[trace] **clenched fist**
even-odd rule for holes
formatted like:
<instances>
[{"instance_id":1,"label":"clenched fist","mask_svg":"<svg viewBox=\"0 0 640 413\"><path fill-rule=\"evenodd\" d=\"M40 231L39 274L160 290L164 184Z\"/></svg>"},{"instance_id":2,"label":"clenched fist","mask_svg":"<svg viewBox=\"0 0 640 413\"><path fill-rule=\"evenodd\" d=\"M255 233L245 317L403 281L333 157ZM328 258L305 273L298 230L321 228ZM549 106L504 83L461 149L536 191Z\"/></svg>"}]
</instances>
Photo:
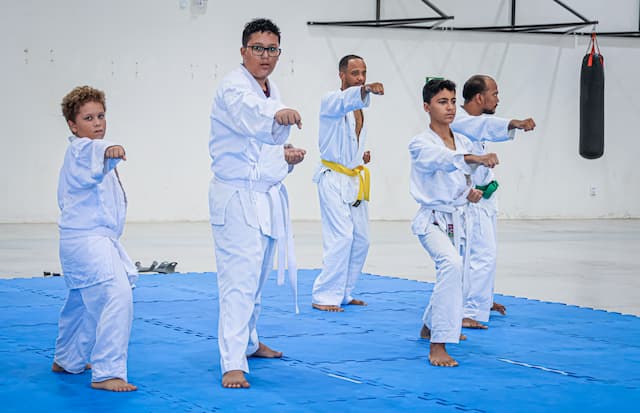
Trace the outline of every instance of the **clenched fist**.
<instances>
[{"instance_id":1,"label":"clenched fist","mask_svg":"<svg viewBox=\"0 0 640 413\"><path fill-rule=\"evenodd\" d=\"M467 198L470 202L475 203L479 202L483 195L483 191L476 189L471 189L468 195L467 194Z\"/></svg>"},{"instance_id":2,"label":"clenched fist","mask_svg":"<svg viewBox=\"0 0 640 413\"><path fill-rule=\"evenodd\" d=\"M126 155L125 151L123 147L119 145L113 145L115 146L110 146L105 150L105 154L104 155L105 159L121 159L126 161Z\"/></svg>"},{"instance_id":3,"label":"clenched fist","mask_svg":"<svg viewBox=\"0 0 640 413\"><path fill-rule=\"evenodd\" d=\"M302 126L301 116L295 109L286 108L278 111L274 116L275 121L280 125L289 126L296 124L300 130Z\"/></svg>"},{"instance_id":4,"label":"clenched fist","mask_svg":"<svg viewBox=\"0 0 640 413\"><path fill-rule=\"evenodd\" d=\"M296 148L290 145L284 147L284 153L285 161L290 165L295 165L301 162L306 154L305 150L301 148Z\"/></svg>"}]
</instances>

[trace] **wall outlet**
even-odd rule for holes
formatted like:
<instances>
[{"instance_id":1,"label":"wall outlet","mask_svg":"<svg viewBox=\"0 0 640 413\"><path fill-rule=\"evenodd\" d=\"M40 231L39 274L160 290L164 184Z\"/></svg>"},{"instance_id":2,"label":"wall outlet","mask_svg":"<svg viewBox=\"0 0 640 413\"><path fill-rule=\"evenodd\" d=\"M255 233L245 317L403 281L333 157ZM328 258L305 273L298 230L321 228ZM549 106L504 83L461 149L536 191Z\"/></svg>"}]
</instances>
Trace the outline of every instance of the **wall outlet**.
<instances>
[{"instance_id":1,"label":"wall outlet","mask_svg":"<svg viewBox=\"0 0 640 413\"><path fill-rule=\"evenodd\" d=\"M589 191L589 193L591 197L595 197L597 194L597 189L595 185L591 185Z\"/></svg>"}]
</instances>

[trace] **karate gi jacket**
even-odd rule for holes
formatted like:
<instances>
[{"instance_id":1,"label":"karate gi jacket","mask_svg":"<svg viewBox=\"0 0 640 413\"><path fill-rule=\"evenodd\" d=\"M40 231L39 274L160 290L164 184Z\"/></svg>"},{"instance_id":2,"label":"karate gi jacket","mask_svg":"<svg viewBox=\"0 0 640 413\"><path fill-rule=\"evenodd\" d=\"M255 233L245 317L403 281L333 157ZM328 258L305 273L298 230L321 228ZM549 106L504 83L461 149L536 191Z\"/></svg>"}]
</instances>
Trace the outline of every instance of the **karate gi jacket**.
<instances>
[{"instance_id":1,"label":"karate gi jacket","mask_svg":"<svg viewBox=\"0 0 640 413\"><path fill-rule=\"evenodd\" d=\"M322 160L337 163L351 169L363 164L363 157L367 137L366 122L362 126L358 140L355 130L355 119L353 111L366 108L370 105L370 94L367 93L364 101L361 96L361 86L354 86L344 90L340 90L329 93L322 98L320 107L319 144L320 156ZM360 183L359 176L352 177L335 172L343 202L352 204L357 199ZM321 163L314 176L313 182L317 183L324 172L330 169Z\"/></svg>"},{"instance_id":2,"label":"karate gi jacket","mask_svg":"<svg viewBox=\"0 0 640 413\"><path fill-rule=\"evenodd\" d=\"M460 231L462 225L461 220L465 208L468 203L467 196L472 187L471 176L473 168L465 162L464 155L471 153L471 142L462 135L454 133L456 151L449 149L438 135L429 128L412 139L409 145L411 160L410 193L421 207L412 222L412 232L416 235L425 235L427 226L436 222L443 231L447 232L447 223L456 226L454 245L459 245L464 231Z\"/></svg>"},{"instance_id":3,"label":"karate gi jacket","mask_svg":"<svg viewBox=\"0 0 640 413\"><path fill-rule=\"evenodd\" d=\"M118 254L131 283L135 282L137 271L119 240L124 228L127 205L126 195L116 172L115 168L121 159L105 159L104 155L107 148L118 144L101 139L80 138L71 136L59 177L58 192L58 204L61 212L59 220L60 244L60 258L66 284L71 289L87 287L114 278L114 253Z\"/></svg>"},{"instance_id":4,"label":"karate gi jacket","mask_svg":"<svg viewBox=\"0 0 640 413\"><path fill-rule=\"evenodd\" d=\"M284 255L286 251L291 283L295 284L295 262L286 188L280 183L291 170L284 157L284 144L288 138L291 127L277 124L274 120L275 113L287 107L280 101L280 94L276 84L269 79L269 96L267 97L254 77L241 65L223 79L217 90L213 101L210 118L211 122L209 148L213 177L210 184L209 199L211 225L224 225L226 213L242 214L248 226L260 230L263 234L278 240L278 284L283 283ZM239 196L243 211L227 211L227 205L236 192Z\"/></svg>"}]
</instances>

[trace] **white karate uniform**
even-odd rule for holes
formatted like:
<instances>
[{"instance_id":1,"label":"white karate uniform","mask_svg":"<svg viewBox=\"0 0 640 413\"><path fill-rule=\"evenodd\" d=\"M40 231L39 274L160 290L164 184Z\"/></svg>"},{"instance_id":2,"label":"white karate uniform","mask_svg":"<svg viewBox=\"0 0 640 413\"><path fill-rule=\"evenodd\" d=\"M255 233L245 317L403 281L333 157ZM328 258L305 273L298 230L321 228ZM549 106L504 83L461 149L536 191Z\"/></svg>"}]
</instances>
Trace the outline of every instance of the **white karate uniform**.
<instances>
[{"instance_id":1,"label":"white karate uniform","mask_svg":"<svg viewBox=\"0 0 640 413\"><path fill-rule=\"evenodd\" d=\"M131 288L137 277L137 271L119 240L124 228L126 209L126 196L115 168L120 159L105 159L104 155L107 148L115 143L99 139L70 137L70 142L59 177L58 202L61 212L59 223L60 239L60 258L66 284L69 289L69 294L60 314L54 361L69 373L81 373L89 361L92 366L92 382L100 382L114 377L127 381L127 355L133 312L133 302Z\"/></svg>"},{"instance_id":2,"label":"white karate uniform","mask_svg":"<svg viewBox=\"0 0 640 413\"><path fill-rule=\"evenodd\" d=\"M410 193L421 207L412 223L412 232L416 235L433 260L436 268L436 283L429 302L423 316L423 322L431 331L431 343L458 343L461 329L463 302L463 278L465 270L464 254L465 250L467 215L467 196L471 188L470 174L473 170L464 160L464 155L470 153L470 142L463 136L454 133L456 148L455 152L448 148L437 134L429 128L413 138L409 145L411 164Z\"/></svg>"},{"instance_id":3,"label":"white karate uniform","mask_svg":"<svg viewBox=\"0 0 640 413\"><path fill-rule=\"evenodd\" d=\"M351 294L364 265L369 247L368 212L368 201L362 200L357 207L353 206L357 199L360 182L359 177L351 177L332 170L321 163L312 181L317 182L321 213L323 241L323 269L314 282L312 296L312 302L316 304L337 306L349 303L353 298ZM355 131L355 119L353 111L368 107L370 102L369 93L363 101L360 85L329 93L322 98L320 110L319 145L321 160L337 163L351 169L363 164L363 157L366 140L366 125L364 121L358 138Z\"/></svg>"},{"instance_id":4,"label":"white karate uniform","mask_svg":"<svg viewBox=\"0 0 640 413\"><path fill-rule=\"evenodd\" d=\"M483 322L488 322L493 301L496 266L497 240L496 235L497 213L497 194L495 193L488 199L483 198L477 203L469 205L469 214L474 214L474 226L470 231L471 235L469 244L470 266L469 275L465 278L464 293L465 297L464 312L464 317ZM500 142L514 139L515 130L508 131L509 120L487 115L471 116L461 106L457 111L455 119L451 126L452 130L463 135L472 141L472 154L481 155L486 153L485 142ZM474 185L484 186L494 180L494 174L492 169L479 164L472 176Z\"/></svg>"},{"instance_id":5,"label":"white karate uniform","mask_svg":"<svg viewBox=\"0 0 640 413\"><path fill-rule=\"evenodd\" d=\"M225 76L218 88L212 104L209 149L212 160L211 167L213 174L209 191L210 218L216 254L220 308L218 334L222 373L232 370L249 371L246 356L258 351L259 341L256 326L261 308L261 290L273 267L273 253L278 252L278 284L283 282L285 260L288 265L288 275L295 297L297 293L296 268L286 189L281 182L291 170L284 157L284 145L291 127L279 125L274 121L275 112L286 107L281 102L277 86L269 80L270 97L266 96L257 82L243 65Z\"/></svg>"}]
</instances>

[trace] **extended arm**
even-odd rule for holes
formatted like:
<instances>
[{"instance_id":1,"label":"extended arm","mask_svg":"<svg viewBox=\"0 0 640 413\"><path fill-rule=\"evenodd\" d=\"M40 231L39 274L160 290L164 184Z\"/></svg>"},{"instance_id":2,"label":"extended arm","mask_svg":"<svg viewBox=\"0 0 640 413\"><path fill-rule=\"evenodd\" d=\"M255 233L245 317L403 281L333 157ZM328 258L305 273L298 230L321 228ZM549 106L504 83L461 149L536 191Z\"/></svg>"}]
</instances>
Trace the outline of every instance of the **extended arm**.
<instances>
[{"instance_id":1,"label":"extended arm","mask_svg":"<svg viewBox=\"0 0 640 413\"><path fill-rule=\"evenodd\" d=\"M466 155L462 152L455 152L443 147L429 144L422 141L414 141L409 144L409 149L413 165L422 173L431 174L437 171L451 172L457 169L463 170L468 175L471 171L465 159Z\"/></svg>"},{"instance_id":2,"label":"extended arm","mask_svg":"<svg viewBox=\"0 0 640 413\"><path fill-rule=\"evenodd\" d=\"M534 120L531 118L527 118L523 120L512 119L509 123L508 128L509 130L516 129L520 129L526 131L524 132L530 131L534 129L536 125Z\"/></svg>"},{"instance_id":3,"label":"extended arm","mask_svg":"<svg viewBox=\"0 0 640 413\"><path fill-rule=\"evenodd\" d=\"M363 98L362 91L365 86L354 86L343 90L330 93L324 96L322 99L320 107L320 117L328 117L339 118L344 116L348 113L358 109L368 107L370 102L369 93L365 92Z\"/></svg>"},{"instance_id":4,"label":"extended arm","mask_svg":"<svg viewBox=\"0 0 640 413\"><path fill-rule=\"evenodd\" d=\"M510 140L514 138L514 134L509 127L510 121L499 117L482 115L477 116L469 115L456 115L456 117L451 125L451 129L455 132L463 135L473 141L481 141L500 142Z\"/></svg>"},{"instance_id":5,"label":"extended arm","mask_svg":"<svg viewBox=\"0 0 640 413\"><path fill-rule=\"evenodd\" d=\"M500 163L497 156L495 153L488 153L483 155L478 155L468 154L464 155L464 161L468 164L480 164L489 168L493 168Z\"/></svg>"},{"instance_id":6,"label":"extended arm","mask_svg":"<svg viewBox=\"0 0 640 413\"><path fill-rule=\"evenodd\" d=\"M126 160L125 150L122 146L103 140L91 140L87 138L79 138L72 142L71 152L72 162L68 165L70 174L69 174L75 186L80 187L86 187L98 184L103 180L106 174L116 167L120 160Z\"/></svg>"},{"instance_id":7,"label":"extended arm","mask_svg":"<svg viewBox=\"0 0 640 413\"><path fill-rule=\"evenodd\" d=\"M378 82L373 82L375 83L366 84L360 87L361 97L362 101L364 101L369 93L372 93L378 95L384 95L384 88L383 84Z\"/></svg>"},{"instance_id":8,"label":"extended arm","mask_svg":"<svg viewBox=\"0 0 640 413\"><path fill-rule=\"evenodd\" d=\"M283 144L288 137L291 125L296 124L301 129L301 117L297 111L286 107L277 101L262 98L253 91L237 86L229 86L220 95L229 115L225 126L232 128L237 134L255 138L265 143L272 144Z\"/></svg>"}]
</instances>

